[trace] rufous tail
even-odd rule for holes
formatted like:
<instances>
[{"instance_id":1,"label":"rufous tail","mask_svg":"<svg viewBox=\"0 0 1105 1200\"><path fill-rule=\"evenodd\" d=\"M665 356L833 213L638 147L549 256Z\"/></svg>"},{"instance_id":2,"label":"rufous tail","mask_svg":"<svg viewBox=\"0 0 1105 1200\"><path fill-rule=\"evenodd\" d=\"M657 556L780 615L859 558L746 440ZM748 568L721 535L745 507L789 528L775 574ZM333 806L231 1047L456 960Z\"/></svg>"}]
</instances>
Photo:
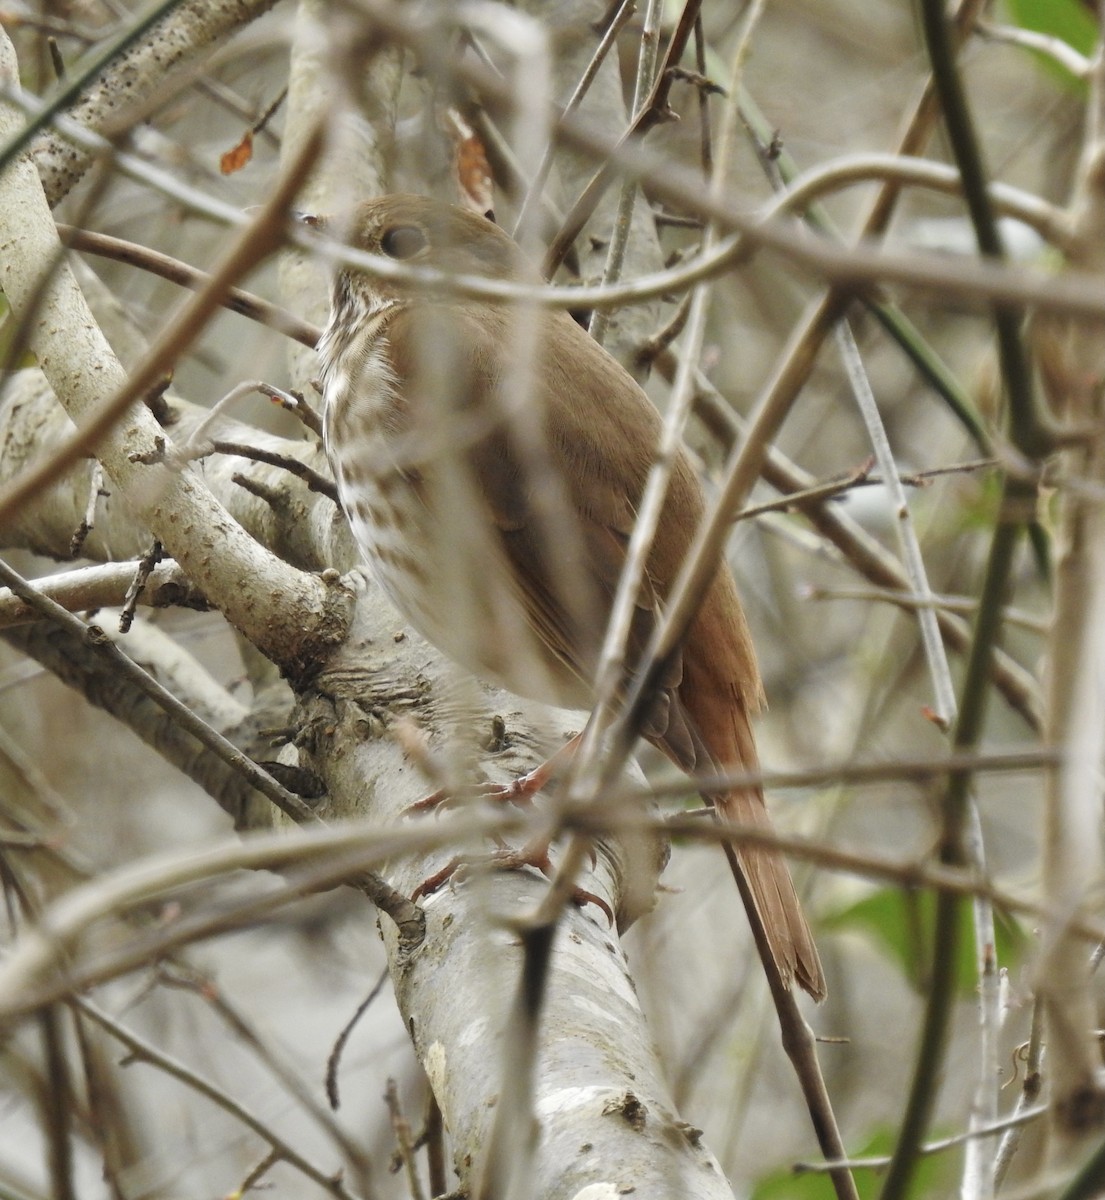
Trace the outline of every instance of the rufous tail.
<instances>
[{"instance_id":1,"label":"rufous tail","mask_svg":"<svg viewBox=\"0 0 1105 1200\"><path fill-rule=\"evenodd\" d=\"M818 1002L825 998L827 988L820 958L798 897L786 862L778 852L747 844L726 846L727 855L761 952L768 955L784 985L789 987L794 981ZM720 819L770 832L773 827L759 792L741 790L714 797L715 809Z\"/></svg>"}]
</instances>

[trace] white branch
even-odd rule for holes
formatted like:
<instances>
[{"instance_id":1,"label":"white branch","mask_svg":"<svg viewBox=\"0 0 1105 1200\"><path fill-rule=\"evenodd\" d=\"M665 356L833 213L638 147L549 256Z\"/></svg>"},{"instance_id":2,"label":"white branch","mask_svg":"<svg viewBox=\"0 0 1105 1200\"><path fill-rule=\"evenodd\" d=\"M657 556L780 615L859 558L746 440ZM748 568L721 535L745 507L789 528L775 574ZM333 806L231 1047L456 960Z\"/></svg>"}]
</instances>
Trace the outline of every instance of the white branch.
<instances>
[{"instance_id":1,"label":"white branch","mask_svg":"<svg viewBox=\"0 0 1105 1200\"><path fill-rule=\"evenodd\" d=\"M178 473L132 460L153 451L164 433L143 405L134 406L100 441L97 452L110 479L126 496L138 519L146 524L204 592L259 646L278 656L292 651L327 603L325 587L318 580L296 571L261 547L225 512L192 469ZM0 283L15 313L36 313L28 341L59 400L76 423L90 419L113 400L127 384L127 375L102 334L62 254L56 228L33 164L26 155L11 164L0 179ZM19 72L10 39L0 32L0 83L15 87ZM16 109L8 104L0 105L0 139L16 135L23 123ZM219 555L209 552L217 541Z\"/></svg>"},{"instance_id":2,"label":"white branch","mask_svg":"<svg viewBox=\"0 0 1105 1200\"><path fill-rule=\"evenodd\" d=\"M167 78L196 61L243 26L270 9L276 0L237 0L217 4L206 0L185 0L149 32L149 36L120 55L83 94L67 115L77 124L95 133L118 135L143 118L151 96L163 96ZM57 204L83 176L93 157L86 150L79 150L53 130L36 139L32 151L50 206Z\"/></svg>"}]
</instances>

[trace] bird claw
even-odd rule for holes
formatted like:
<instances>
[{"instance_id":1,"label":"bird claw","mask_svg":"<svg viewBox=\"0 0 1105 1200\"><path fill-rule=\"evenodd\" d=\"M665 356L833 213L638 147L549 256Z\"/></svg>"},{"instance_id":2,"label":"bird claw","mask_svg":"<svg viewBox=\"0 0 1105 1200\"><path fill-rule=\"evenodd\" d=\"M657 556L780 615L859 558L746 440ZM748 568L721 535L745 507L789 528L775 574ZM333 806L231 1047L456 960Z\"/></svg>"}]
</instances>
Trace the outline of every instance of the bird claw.
<instances>
[{"instance_id":1,"label":"bird claw","mask_svg":"<svg viewBox=\"0 0 1105 1200\"><path fill-rule=\"evenodd\" d=\"M421 814L454 804L472 795L494 802L512 804L520 808L532 804L534 799L552 780L560 768L574 756L580 739L578 734L551 758L507 784L486 784L458 793L442 787L406 809L406 815ZM511 850L496 836L498 848L490 854L479 856L456 856L438 871L424 880L412 893L412 901L433 894L452 878L463 879L475 867L481 865L498 870L516 870L526 867L534 867L551 880L556 872L549 856L548 838L534 841L519 850ZM601 896L574 885L569 896L579 908L591 902L603 911L611 927L615 924L614 912ZM592 869L597 865L597 855L593 846L588 846Z\"/></svg>"},{"instance_id":2,"label":"bird claw","mask_svg":"<svg viewBox=\"0 0 1105 1200\"><path fill-rule=\"evenodd\" d=\"M517 870L533 866L549 879L553 878L555 871L549 855L548 841L536 845L531 844L517 851L504 847L486 855L476 856L455 856L442 868L422 881L412 894L412 900L416 901L425 896L434 894L451 879L463 880L475 867L482 866L502 871ZM569 898L580 909L590 902L600 908L613 928L615 921L613 911L603 898L578 886L573 886ZM592 848L592 865L597 861Z\"/></svg>"},{"instance_id":3,"label":"bird claw","mask_svg":"<svg viewBox=\"0 0 1105 1200\"><path fill-rule=\"evenodd\" d=\"M440 788L405 808L405 815L415 815L430 812L449 807L473 796L496 803L509 803L521 808L533 803L535 797L548 783L551 773L545 769L546 763L504 785L487 783L460 790Z\"/></svg>"},{"instance_id":4,"label":"bird claw","mask_svg":"<svg viewBox=\"0 0 1105 1200\"><path fill-rule=\"evenodd\" d=\"M473 795L494 802L509 803L521 808L531 804L536 796L571 762L577 752L582 736L578 733L550 757L528 772L505 784L487 783L470 788L460 789L440 788L405 809L407 815L434 811L439 808L448 806Z\"/></svg>"}]
</instances>

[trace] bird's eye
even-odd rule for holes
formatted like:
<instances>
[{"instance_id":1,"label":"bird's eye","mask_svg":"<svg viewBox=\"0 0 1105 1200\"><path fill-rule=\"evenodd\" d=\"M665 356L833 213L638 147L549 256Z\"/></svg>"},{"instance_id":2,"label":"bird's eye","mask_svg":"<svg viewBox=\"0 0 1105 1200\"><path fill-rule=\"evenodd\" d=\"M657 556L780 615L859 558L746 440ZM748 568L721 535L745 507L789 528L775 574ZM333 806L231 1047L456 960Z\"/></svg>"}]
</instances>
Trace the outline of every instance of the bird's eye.
<instances>
[{"instance_id":1,"label":"bird's eye","mask_svg":"<svg viewBox=\"0 0 1105 1200\"><path fill-rule=\"evenodd\" d=\"M414 257L427 245L427 238L422 229L413 225L398 225L387 229L382 236L380 244L384 254L398 260L404 260Z\"/></svg>"}]
</instances>

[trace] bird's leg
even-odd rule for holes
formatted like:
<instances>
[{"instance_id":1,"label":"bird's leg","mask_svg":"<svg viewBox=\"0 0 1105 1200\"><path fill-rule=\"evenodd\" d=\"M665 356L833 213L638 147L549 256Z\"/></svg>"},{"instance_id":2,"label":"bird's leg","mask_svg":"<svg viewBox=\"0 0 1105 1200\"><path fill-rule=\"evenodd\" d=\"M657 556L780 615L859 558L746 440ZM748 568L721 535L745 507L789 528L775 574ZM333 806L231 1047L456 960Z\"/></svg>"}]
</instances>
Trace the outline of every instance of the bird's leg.
<instances>
[{"instance_id":1,"label":"bird's leg","mask_svg":"<svg viewBox=\"0 0 1105 1200\"><path fill-rule=\"evenodd\" d=\"M579 733L575 735L562 747L538 766L507 784L487 784L474 789L474 794L482 798L497 802L508 803L523 807L531 803L536 795L570 764L578 751L583 735ZM429 812L452 802L458 797L451 788L441 788L408 807L407 812L411 814Z\"/></svg>"},{"instance_id":2,"label":"bird's leg","mask_svg":"<svg viewBox=\"0 0 1105 1200\"><path fill-rule=\"evenodd\" d=\"M496 834L494 838L498 848L490 854L480 856L464 855L455 856L445 866L422 882L412 894L413 901L436 892L451 878L462 878L475 866L484 865L497 870L517 870L528 866L536 868L551 880L554 870L550 857L551 839L545 835L532 840L518 850L511 849ZM495 802L509 803L521 807L531 804L538 793L571 765L582 743L583 733L578 733L547 759L532 770L504 785L491 785L478 789L477 795ZM440 789L407 808L408 814L432 811L456 798L449 789ZM599 896L577 886L572 889L571 900L580 907L590 902L601 908L613 927L614 917L609 905ZM597 860L592 846L589 852L593 868Z\"/></svg>"},{"instance_id":3,"label":"bird's leg","mask_svg":"<svg viewBox=\"0 0 1105 1200\"><path fill-rule=\"evenodd\" d=\"M553 878L555 871L550 855L551 839L543 834L517 850L503 847L490 854L481 856L456 856L437 872L425 879L412 893L412 901L434 893L452 878L462 879L476 866L484 866L497 870L519 870L525 867L534 867L549 879ZM612 928L615 922L613 911L603 898L576 885L571 892L572 902L581 907L591 902L603 911Z\"/></svg>"},{"instance_id":4,"label":"bird's leg","mask_svg":"<svg viewBox=\"0 0 1105 1200\"><path fill-rule=\"evenodd\" d=\"M498 847L493 853L480 856L456 856L438 871L424 880L411 895L413 900L434 893L452 878L463 878L475 866L483 865L498 870L518 870L528 866L535 868L551 879L555 871L550 858L551 839L543 834L516 850L509 848L499 837L495 837ZM583 733L575 735L561 748L534 769L504 785L490 785L478 791L478 795L496 802L510 803L520 807L531 804L538 793L571 765L582 743ZM605 900L593 893L577 886L572 888L571 899L579 907L591 902L603 911L612 927L614 923L614 914ZM454 800L453 794L448 789L441 789L409 807L408 812L428 812ZM590 851L592 866L597 862L593 846Z\"/></svg>"}]
</instances>

